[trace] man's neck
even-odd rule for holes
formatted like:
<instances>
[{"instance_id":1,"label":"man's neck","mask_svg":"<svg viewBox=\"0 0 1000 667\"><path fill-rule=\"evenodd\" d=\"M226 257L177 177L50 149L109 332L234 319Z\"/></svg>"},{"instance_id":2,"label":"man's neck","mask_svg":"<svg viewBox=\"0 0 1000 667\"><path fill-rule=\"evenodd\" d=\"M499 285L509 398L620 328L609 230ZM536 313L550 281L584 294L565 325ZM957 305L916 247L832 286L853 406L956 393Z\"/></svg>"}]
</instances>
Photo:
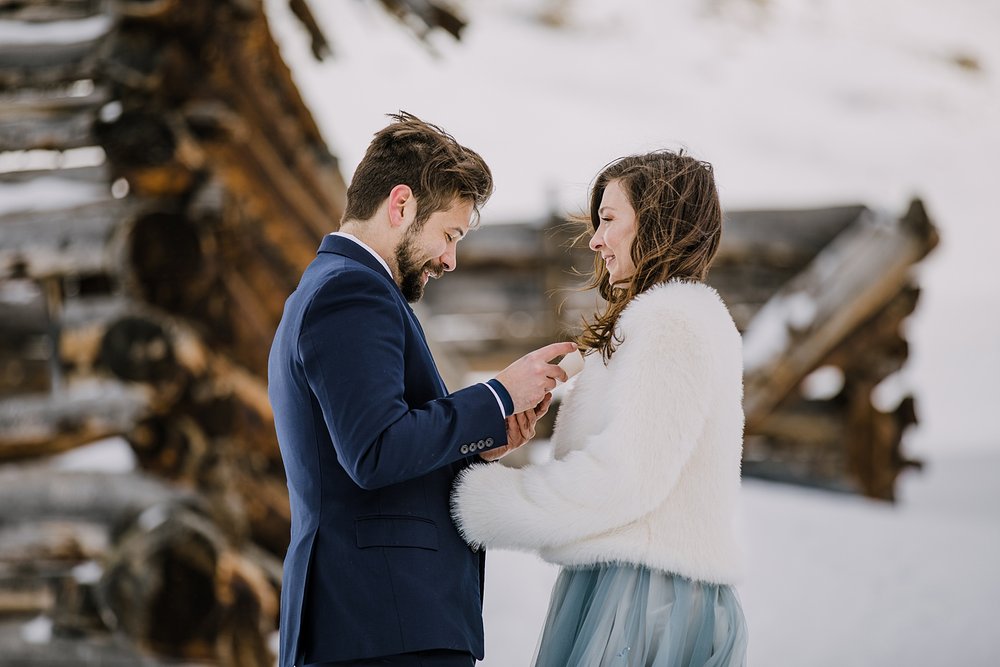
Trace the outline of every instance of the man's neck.
<instances>
[{"instance_id":1,"label":"man's neck","mask_svg":"<svg viewBox=\"0 0 1000 667\"><path fill-rule=\"evenodd\" d=\"M398 268L395 256L395 245L393 240L382 234L372 225L368 225L354 221L346 221L341 225L340 232L351 235L366 245L379 255L385 261L394 277L398 275Z\"/></svg>"}]
</instances>

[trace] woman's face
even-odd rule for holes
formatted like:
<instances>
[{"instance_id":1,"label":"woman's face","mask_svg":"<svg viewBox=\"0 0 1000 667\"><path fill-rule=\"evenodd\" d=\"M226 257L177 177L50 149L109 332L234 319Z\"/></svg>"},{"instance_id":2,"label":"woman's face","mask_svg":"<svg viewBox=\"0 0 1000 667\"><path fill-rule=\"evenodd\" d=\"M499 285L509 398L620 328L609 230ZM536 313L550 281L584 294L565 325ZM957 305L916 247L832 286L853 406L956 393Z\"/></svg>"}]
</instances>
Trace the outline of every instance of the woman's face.
<instances>
[{"instance_id":1,"label":"woman's face","mask_svg":"<svg viewBox=\"0 0 1000 667\"><path fill-rule=\"evenodd\" d=\"M604 191L598 212L600 220L599 225L589 243L590 248L601 255L610 275L610 281L613 285L630 279L636 271L631 256L631 248L636 235L636 214L626 194L618 180L610 180Z\"/></svg>"}]
</instances>

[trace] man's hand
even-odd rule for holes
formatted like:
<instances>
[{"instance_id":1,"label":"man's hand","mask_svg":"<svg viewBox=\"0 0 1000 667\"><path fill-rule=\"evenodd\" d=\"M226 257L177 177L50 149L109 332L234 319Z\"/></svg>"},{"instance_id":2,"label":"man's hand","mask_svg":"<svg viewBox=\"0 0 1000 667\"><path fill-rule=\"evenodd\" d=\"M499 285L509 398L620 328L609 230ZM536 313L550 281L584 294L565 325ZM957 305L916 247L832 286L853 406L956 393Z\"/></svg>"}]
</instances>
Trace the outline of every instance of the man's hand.
<instances>
[{"instance_id":1,"label":"man's hand","mask_svg":"<svg viewBox=\"0 0 1000 667\"><path fill-rule=\"evenodd\" d=\"M527 411L540 404L546 393L550 392L558 383L568 381L567 372L555 364L548 363L553 359L559 356L568 354L577 350L577 345L571 341L551 344L532 352L517 360L495 377L508 390L514 405L513 413L518 414Z\"/></svg>"},{"instance_id":2,"label":"man's hand","mask_svg":"<svg viewBox=\"0 0 1000 667\"><path fill-rule=\"evenodd\" d=\"M546 414L550 406L552 397L551 393L547 393L541 402L535 407L523 412L508 417L506 421L507 443L504 447L495 448L479 455L482 459L488 461L494 461L525 444L535 436L536 421Z\"/></svg>"}]
</instances>

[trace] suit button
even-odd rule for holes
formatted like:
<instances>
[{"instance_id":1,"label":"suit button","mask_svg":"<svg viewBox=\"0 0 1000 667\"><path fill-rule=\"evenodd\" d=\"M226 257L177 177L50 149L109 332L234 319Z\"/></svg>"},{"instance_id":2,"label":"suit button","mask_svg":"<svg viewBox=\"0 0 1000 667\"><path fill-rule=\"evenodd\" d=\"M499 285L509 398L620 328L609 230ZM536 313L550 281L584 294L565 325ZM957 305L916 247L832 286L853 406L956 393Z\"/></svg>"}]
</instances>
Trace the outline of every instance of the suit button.
<instances>
[{"instance_id":1,"label":"suit button","mask_svg":"<svg viewBox=\"0 0 1000 667\"><path fill-rule=\"evenodd\" d=\"M463 454L468 454L469 452L469 445L465 444L463 444L460 448L460 452Z\"/></svg>"},{"instance_id":2,"label":"suit button","mask_svg":"<svg viewBox=\"0 0 1000 667\"><path fill-rule=\"evenodd\" d=\"M486 446L489 447L493 445L494 444L494 440L492 437L488 437L485 441Z\"/></svg>"},{"instance_id":3,"label":"suit button","mask_svg":"<svg viewBox=\"0 0 1000 667\"><path fill-rule=\"evenodd\" d=\"M486 446L486 444L484 440L480 440L477 444L477 448L480 450L484 449Z\"/></svg>"}]
</instances>

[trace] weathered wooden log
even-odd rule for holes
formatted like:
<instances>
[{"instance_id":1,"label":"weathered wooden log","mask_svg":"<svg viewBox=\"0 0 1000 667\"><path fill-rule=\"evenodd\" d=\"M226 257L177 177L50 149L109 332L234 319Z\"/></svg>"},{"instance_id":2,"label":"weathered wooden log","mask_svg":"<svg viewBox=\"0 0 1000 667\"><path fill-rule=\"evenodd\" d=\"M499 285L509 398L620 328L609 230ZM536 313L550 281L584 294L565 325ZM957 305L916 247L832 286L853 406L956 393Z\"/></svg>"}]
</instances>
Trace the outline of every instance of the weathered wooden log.
<instances>
[{"instance_id":1,"label":"weathered wooden log","mask_svg":"<svg viewBox=\"0 0 1000 667\"><path fill-rule=\"evenodd\" d=\"M882 309L862 323L839 343L821 363L840 367L850 377L862 377L878 382L901 369L908 356L908 344L903 335L902 328L904 320L915 310L921 289L911 285L905 285Z\"/></svg>"},{"instance_id":2,"label":"weathered wooden log","mask_svg":"<svg viewBox=\"0 0 1000 667\"><path fill-rule=\"evenodd\" d=\"M119 0L117 10L124 17L141 20L158 20L171 15L182 4L180 0Z\"/></svg>"},{"instance_id":3,"label":"weathered wooden log","mask_svg":"<svg viewBox=\"0 0 1000 667\"><path fill-rule=\"evenodd\" d=\"M249 261L223 265L209 255L218 242L211 234L211 226L198 225L187 216L156 209L154 205L131 198L119 200L110 199L66 210L11 213L0 219L0 277L57 278L68 274L85 277L102 275L166 310L208 323L212 344L229 343L254 363L254 370L261 372L264 358L259 351L267 347L283 305L285 291L275 292L273 284L285 284L290 292L298 272L282 262L277 268L265 261L253 261L253 247L244 252ZM248 239L235 239L235 247L242 248ZM248 286L244 275L254 282Z\"/></svg>"},{"instance_id":4,"label":"weathered wooden log","mask_svg":"<svg viewBox=\"0 0 1000 667\"><path fill-rule=\"evenodd\" d=\"M273 556L240 541L220 511L208 499L139 475L58 472L41 468L0 470L0 614L6 616L44 613L50 617L49 633L93 636L105 632L105 624L124 631L142 645L164 655L217 661L224 665L262 665L273 659L265 644L276 623L280 562Z\"/></svg>"},{"instance_id":5,"label":"weathered wooden log","mask_svg":"<svg viewBox=\"0 0 1000 667\"><path fill-rule=\"evenodd\" d=\"M894 482L901 470L921 464L902 455L901 443L904 430L916 421L913 396L903 397L900 403L887 414L872 404L873 389L888 376L900 369L906 361L907 347L900 331L901 323L915 308L918 289L905 286L891 301L874 316L861 324L821 361L821 365L840 368L844 382L835 395L825 400L806 400L790 397L748 431L744 469L746 475L823 486L888 500L894 500Z\"/></svg>"},{"instance_id":6,"label":"weathered wooden log","mask_svg":"<svg viewBox=\"0 0 1000 667\"><path fill-rule=\"evenodd\" d=\"M157 211L138 217L129 232L127 241L130 267L137 292L151 303L170 312L184 314L186 306L202 302L216 282L217 265L206 251L206 245L212 244L211 231L204 222L200 225L183 214L167 211Z\"/></svg>"},{"instance_id":7,"label":"weathered wooden log","mask_svg":"<svg viewBox=\"0 0 1000 667\"><path fill-rule=\"evenodd\" d=\"M50 390L53 380L50 362L54 348L50 337L51 323L44 292L36 282L25 280L0 281L0 374L0 399L22 393L42 393Z\"/></svg>"},{"instance_id":8,"label":"weathered wooden log","mask_svg":"<svg viewBox=\"0 0 1000 667\"><path fill-rule=\"evenodd\" d=\"M258 542L275 553L282 553L287 545L290 517L284 475L273 427L273 419L265 384L260 378L210 350L194 331L179 321L122 299L107 299L91 308L69 307L62 323L60 360L70 377L100 371L145 388L149 396L148 411L121 433L134 449L144 470L197 487L223 505L236 507L232 525L245 525Z\"/></svg>"},{"instance_id":9,"label":"weathered wooden log","mask_svg":"<svg viewBox=\"0 0 1000 667\"><path fill-rule=\"evenodd\" d=\"M2 466L0 470L0 522L6 525L56 520L115 526L128 522L148 508L166 503L185 504L206 510L202 500L192 491L172 486L154 478L140 473L127 474L60 471L40 467Z\"/></svg>"},{"instance_id":10,"label":"weathered wooden log","mask_svg":"<svg viewBox=\"0 0 1000 667\"><path fill-rule=\"evenodd\" d=\"M10 576L5 573L4 568L0 567L0 618L34 616L51 611L55 604L55 596L47 582L37 579L26 578L20 575Z\"/></svg>"},{"instance_id":11,"label":"weathered wooden log","mask_svg":"<svg viewBox=\"0 0 1000 667\"><path fill-rule=\"evenodd\" d=\"M133 108L127 100L120 115L110 122L94 124L94 136L108 155L118 174L129 182L131 190L139 196L158 197L174 197L188 193L196 184L196 176L192 168L181 161L182 140L169 112L159 112L144 108Z\"/></svg>"},{"instance_id":12,"label":"weathered wooden log","mask_svg":"<svg viewBox=\"0 0 1000 667\"><path fill-rule=\"evenodd\" d=\"M53 93L45 91L20 92L0 108L0 151L43 149L63 150L94 145L93 127L103 106L110 100L107 87L94 88L88 95L75 95L70 88L65 87Z\"/></svg>"},{"instance_id":13,"label":"weathered wooden log","mask_svg":"<svg viewBox=\"0 0 1000 667\"><path fill-rule=\"evenodd\" d=\"M421 39L426 39L429 32L435 28L440 28L447 32L456 39L460 39L462 31L467 24L453 9L443 3L432 0L379 0L384 8L398 19Z\"/></svg>"},{"instance_id":14,"label":"weathered wooden log","mask_svg":"<svg viewBox=\"0 0 1000 667\"><path fill-rule=\"evenodd\" d=\"M232 109L202 101L191 107L188 118L193 134L189 137L161 116L128 111L102 131L109 155L137 192L160 194L191 184L171 176L174 169L210 168L231 193L229 200L247 212L226 214L241 227L228 227L212 243L247 252L232 252L232 262L215 267L217 281L200 281L201 293L188 289L195 275L182 264L198 253L178 252L170 242L142 244L148 248L169 249L163 256L168 262L140 262L150 280L142 282L145 298L179 315L212 323L213 343L227 347L244 363L258 372L263 371L260 349L268 344L284 303L274 284L292 289L302 268L313 258L321 235L334 227L327 218L338 219L340 210L328 211L330 204L339 207L344 187L333 160L318 141L318 131L310 118L304 134L300 127L305 109L298 97L276 96L273 89L293 89L286 67L264 47L265 56L219 52L209 62L215 89ZM158 166L137 166L136 152L148 152L149 137L165 137ZM254 44L265 44L266 28L261 19L261 28L246 29ZM196 61L191 62L184 78L170 75L186 87ZM260 226L270 235L261 240ZM288 123L290 114L300 123ZM263 60L263 68L250 65ZM164 129L153 132L158 122ZM198 229L209 231L201 221ZM159 177L148 177L153 169ZM165 168L169 177L160 177Z\"/></svg>"},{"instance_id":15,"label":"weathered wooden log","mask_svg":"<svg viewBox=\"0 0 1000 667\"><path fill-rule=\"evenodd\" d=\"M20 519L16 517L10 517L5 514L0 521L0 581L3 572L38 573L48 573L59 568L68 569L80 563L101 558L107 552L110 542L110 526L94 521L77 520L73 521L63 518Z\"/></svg>"},{"instance_id":16,"label":"weathered wooden log","mask_svg":"<svg viewBox=\"0 0 1000 667\"><path fill-rule=\"evenodd\" d=\"M68 376L89 377L96 373L113 376L123 381L147 383L152 394L174 398L183 387L187 374L178 358L178 334L171 328L170 319L157 314L140 302L118 296L92 296L67 300L58 316L58 357L60 365ZM188 362L198 367L199 347ZM156 403L163 405L171 401L162 399Z\"/></svg>"},{"instance_id":17,"label":"weathered wooden log","mask_svg":"<svg viewBox=\"0 0 1000 667\"><path fill-rule=\"evenodd\" d=\"M192 394L187 399L191 405L205 405L204 421L211 424L213 434L231 433L237 418L252 418L250 429L257 430L272 419L264 381L209 348L199 334L183 321L165 314L140 302L114 297L69 302L61 319L60 361L70 374L86 374L97 368L125 381L147 384L149 392L171 399L167 403L172 407L182 391Z\"/></svg>"},{"instance_id":18,"label":"weathered wooden log","mask_svg":"<svg viewBox=\"0 0 1000 667\"><path fill-rule=\"evenodd\" d=\"M149 217L128 225L129 258L116 264L144 298L178 315L208 323L209 343L229 349L240 361L257 372L263 372L263 354L281 314L284 295L292 290L303 267L313 258L321 236L335 227L343 204L344 183L316 125L300 97L268 31L262 8L253 4L237 8L206 3L191 7L174 2L116 3L114 11L130 19L115 26L107 43L101 42L101 71L120 85L120 106L94 126L94 136L104 148L116 177L126 177L133 195L189 196L205 172L227 188L226 219L239 224L220 230L207 220L188 221L185 212L176 208ZM73 255L91 260L80 269L112 273L98 250L102 239L90 237L82 246L72 242L54 257L37 252L41 260L25 259L27 246L35 250L60 237L58 233L50 239L34 239L20 247L6 247L8 270L31 276L75 271ZM206 274L191 270L191 263L233 239L242 250ZM220 30L229 34L230 49L201 48L197 45L217 37ZM213 132L206 113L214 107L222 111L222 132ZM193 75L206 80L191 104ZM44 140L52 144L68 142L68 138ZM29 237L34 229L17 228ZM62 121L60 131L71 127Z\"/></svg>"},{"instance_id":19,"label":"weathered wooden log","mask_svg":"<svg viewBox=\"0 0 1000 667\"><path fill-rule=\"evenodd\" d=\"M725 212L722 241L707 280L723 296L738 328L743 331L764 304L780 289L801 272L832 239L853 224L867 209L863 206L855 205L809 210L730 211Z\"/></svg>"},{"instance_id":20,"label":"weathered wooden log","mask_svg":"<svg viewBox=\"0 0 1000 667\"><path fill-rule=\"evenodd\" d=\"M103 165L53 169L15 171L0 173L0 185L9 187L16 186L30 186L32 182L40 178L57 178L63 181L75 184L86 184L110 190L111 173L107 164Z\"/></svg>"},{"instance_id":21,"label":"weathered wooden log","mask_svg":"<svg viewBox=\"0 0 1000 667\"><path fill-rule=\"evenodd\" d=\"M42 279L67 275L115 274L123 267L123 236L126 226L122 223L131 217L137 209L137 203L133 200L100 199L104 193L100 187L46 176L39 186L57 192L60 188L73 191L75 196L97 200L92 203L62 209L15 212L0 216L0 279L15 278Z\"/></svg>"},{"instance_id":22,"label":"weathered wooden log","mask_svg":"<svg viewBox=\"0 0 1000 667\"><path fill-rule=\"evenodd\" d=\"M215 293L220 298L215 307L225 315L217 321L216 330L227 335L216 340L245 366L259 374L265 373L266 355L260 352L267 349L282 312L285 298L293 290L304 267L313 259L322 237L306 231L302 226L282 217L267 191L271 186L266 179L240 151L226 144L214 144L206 148L211 163L226 165L218 172L230 192L236 193L226 225L219 230L217 246L227 248L227 262L217 265L220 283ZM176 311L189 317L195 312L196 304L190 304Z\"/></svg>"},{"instance_id":23,"label":"weathered wooden log","mask_svg":"<svg viewBox=\"0 0 1000 667\"><path fill-rule=\"evenodd\" d=\"M259 551L249 557L232 548L214 525L203 516L183 508L165 507L155 515L140 516L135 525L123 534L109 559L99 586L99 596L102 606L111 612L116 627L156 653L181 658L208 659L221 658L224 665L270 666L274 659L266 645L266 638L276 628L277 606L276 584L268 576L269 568L260 567L252 558L261 556Z\"/></svg>"},{"instance_id":24,"label":"weathered wooden log","mask_svg":"<svg viewBox=\"0 0 1000 667\"><path fill-rule=\"evenodd\" d=\"M0 20L40 22L61 21L70 21L82 19L99 13L103 0L0 0Z\"/></svg>"},{"instance_id":25,"label":"weathered wooden log","mask_svg":"<svg viewBox=\"0 0 1000 667\"><path fill-rule=\"evenodd\" d=\"M35 87L96 78L100 59L100 47L114 26L111 15L99 14L78 20L36 24L26 21L0 20L0 32L5 38L0 44L0 87L30 86Z\"/></svg>"},{"instance_id":26,"label":"weathered wooden log","mask_svg":"<svg viewBox=\"0 0 1000 667\"><path fill-rule=\"evenodd\" d=\"M254 541L275 554L282 555L287 547L291 519L284 474L269 412L255 400L246 396L246 388L226 387L232 381L228 378L215 387L195 383L190 394L198 398L185 400L169 417L149 419L127 436L143 468L162 477L193 485L213 500L218 507L231 507L233 530L245 531Z\"/></svg>"},{"instance_id":27,"label":"weathered wooden log","mask_svg":"<svg viewBox=\"0 0 1000 667\"><path fill-rule=\"evenodd\" d=\"M838 401L828 400L798 400L776 410L761 421L753 434L792 443L804 450L840 449L839 444L843 439L845 427L842 405Z\"/></svg>"},{"instance_id":28,"label":"weathered wooden log","mask_svg":"<svg viewBox=\"0 0 1000 667\"><path fill-rule=\"evenodd\" d=\"M43 616L29 621L8 621L0 624L0 653L3 657L3 667L78 667L82 665L100 665L104 667L166 667L177 663L174 661L161 661L143 652L125 637L104 634L93 636L64 636L53 634L52 621ZM192 667L197 667L197 663L192 663Z\"/></svg>"},{"instance_id":29,"label":"weathered wooden log","mask_svg":"<svg viewBox=\"0 0 1000 667\"><path fill-rule=\"evenodd\" d=\"M277 100L264 89L266 83L257 79L250 70L253 61L225 62L229 67L225 89L232 94L231 102L245 125L244 129L238 130L234 147L240 150L240 157L244 160L243 169L252 168L258 172L262 183L267 184L265 190L273 204L284 208L286 225L290 216L316 237L320 237L334 228L339 219L336 203L330 199L335 194L322 187L316 178L300 178L299 173L310 174L315 161L308 145L304 145L300 130L290 124L274 127L274 120L287 116ZM290 165L307 169L289 169Z\"/></svg>"},{"instance_id":30,"label":"weathered wooden log","mask_svg":"<svg viewBox=\"0 0 1000 667\"><path fill-rule=\"evenodd\" d=\"M744 334L745 375L745 411L749 431L762 419L848 334L892 299L909 281L909 268L929 252L937 242L936 233L919 201L915 201L901 220L885 215L866 215L826 247L803 273L778 292L756 316Z\"/></svg>"},{"instance_id":31,"label":"weathered wooden log","mask_svg":"<svg viewBox=\"0 0 1000 667\"><path fill-rule=\"evenodd\" d=\"M98 563L108 551L112 526L93 521L5 517L0 523L0 616L47 615L61 630L79 633L103 629L89 586L96 581L102 571Z\"/></svg>"},{"instance_id":32,"label":"weathered wooden log","mask_svg":"<svg viewBox=\"0 0 1000 667\"><path fill-rule=\"evenodd\" d=\"M320 61L332 54L332 49L328 39L316 20L306 0L289 0L289 8L306 29L310 36L310 48L314 57Z\"/></svg>"},{"instance_id":33,"label":"weathered wooden log","mask_svg":"<svg viewBox=\"0 0 1000 667\"><path fill-rule=\"evenodd\" d=\"M864 493L871 497L895 501L895 480L900 472L909 467L921 467L923 462L904 456L901 447L903 434L909 426L918 422L913 395L903 396L897 406L889 413L872 408L872 397L876 387L888 377L902 368L908 355L908 345L901 332L902 322L915 308L920 290L908 285L899 292L881 312L861 325L832 352L827 361L841 365L847 379L845 390L847 419L846 448L850 458L849 469L857 478Z\"/></svg>"},{"instance_id":34,"label":"weathered wooden log","mask_svg":"<svg viewBox=\"0 0 1000 667\"><path fill-rule=\"evenodd\" d=\"M807 210L760 210L726 211L724 220L722 240L713 265L713 271L731 265L752 264L786 268L797 272L803 268L836 236L852 225L867 210L862 204Z\"/></svg>"},{"instance_id":35,"label":"weathered wooden log","mask_svg":"<svg viewBox=\"0 0 1000 667\"><path fill-rule=\"evenodd\" d=\"M114 382L102 381L74 382L62 390L47 395L10 398L0 401L0 461L8 461L59 453L102 438L127 434L141 418L150 412L150 393L144 387L133 387Z\"/></svg>"},{"instance_id":36,"label":"weathered wooden log","mask_svg":"<svg viewBox=\"0 0 1000 667\"><path fill-rule=\"evenodd\" d=\"M148 391L158 398L152 403L162 412L161 405L173 409L181 399L215 435L229 434L240 427L239 422L249 420L247 435L258 431L272 419L264 381L208 347L200 334L185 322L140 302L118 297L78 300L68 303L60 321L60 362L70 375L87 375L97 369L124 381L148 385Z\"/></svg>"},{"instance_id":37,"label":"weathered wooden log","mask_svg":"<svg viewBox=\"0 0 1000 667\"><path fill-rule=\"evenodd\" d=\"M854 382L846 384L840 401L793 401L775 411L745 437L743 471L745 476L847 492L890 501L895 499L895 480L900 471L908 467L920 467L921 463L904 457L900 448L902 432L916 420L912 397L907 397L891 412L886 413L874 408L870 402L871 383Z\"/></svg>"}]
</instances>

